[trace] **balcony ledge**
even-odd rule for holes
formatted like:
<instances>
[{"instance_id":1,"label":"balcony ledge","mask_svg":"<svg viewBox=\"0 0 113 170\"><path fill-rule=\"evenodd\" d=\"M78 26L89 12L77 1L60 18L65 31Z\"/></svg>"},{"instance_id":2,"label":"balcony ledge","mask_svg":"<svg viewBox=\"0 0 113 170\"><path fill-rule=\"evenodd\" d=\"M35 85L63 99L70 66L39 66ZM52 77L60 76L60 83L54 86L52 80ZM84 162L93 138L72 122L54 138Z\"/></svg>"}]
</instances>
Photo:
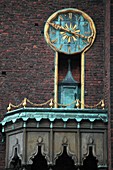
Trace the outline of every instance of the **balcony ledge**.
<instances>
[{"instance_id":1,"label":"balcony ledge","mask_svg":"<svg viewBox=\"0 0 113 170\"><path fill-rule=\"evenodd\" d=\"M18 119L22 119L23 121L27 121L29 119L34 119L38 122L42 119L49 119L51 122L55 120L56 119L61 119L65 122L69 120L70 119L77 120L75 121L79 122L83 120L89 120L90 122L94 122L96 120L100 120L104 122L108 122L108 116L107 111L105 108L104 110L100 109L81 109L63 108L31 108L25 107L27 108L22 108L11 111L6 113L3 120L1 122L2 126L3 126L7 123L12 121L14 124Z\"/></svg>"}]
</instances>

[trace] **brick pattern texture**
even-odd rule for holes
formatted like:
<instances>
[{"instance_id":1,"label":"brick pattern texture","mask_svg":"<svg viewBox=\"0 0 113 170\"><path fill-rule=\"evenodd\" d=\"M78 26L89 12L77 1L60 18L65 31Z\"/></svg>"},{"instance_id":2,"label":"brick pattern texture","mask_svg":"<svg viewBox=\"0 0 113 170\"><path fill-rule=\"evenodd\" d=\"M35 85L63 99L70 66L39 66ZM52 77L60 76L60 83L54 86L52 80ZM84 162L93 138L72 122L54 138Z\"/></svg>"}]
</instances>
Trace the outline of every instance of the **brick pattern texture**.
<instances>
[{"instance_id":1,"label":"brick pattern texture","mask_svg":"<svg viewBox=\"0 0 113 170\"><path fill-rule=\"evenodd\" d=\"M56 11L61 9L70 7L75 8L82 10L88 14L93 20L95 24L97 33L95 41L92 47L86 52L85 57L85 89L87 93L85 97L85 103L91 105L97 104L101 99L105 99L106 103L106 107L108 107L108 88L106 91L108 80L108 76L105 80L106 70L108 74L108 65L105 65L106 58L105 51L106 46L105 32L106 12L105 12L107 1L101 0L82 0L78 1L72 0L29 0L0 0L0 19L1 23L0 30L0 40L1 38L0 47L0 120L2 120L6 111L7 107L10 102L17 105L26 97L35 103L42 103L48 100L53 97L54 93L54 57L55 53L47 44L44 38L44 25L49 16ZM80 82L80 60L78 55L77 58L73 59L72 70L75 79ZM5 161L5 145L0 141L0 170L4 169ZM113 66L112 68L113 58L113 31L111 33L111 66L110 68L113 73ZM59 70L59 82L65 77L66 72L65 62L62 66L65 71ZM113 79L113 74L111 74L111 88L113 89L112 85ZM112 4L111 13L113 17L113 2ZM111 100L113 97L113 90L111 90ZM111 30L113 30L113 21L111 23ZM112 156L112 170L113 170L113 154ZM61 69L61 61L66 59L60 59L60 67ZM78 67L73 68L78 62ZM113 121L113 117L111 116L111 121ZM113 20L111 16L111 22ZM112 135L112 141L113 139L113 133ZM113 151L113 146L111 148Z\"/></svg>"},{"instance_id":2,"label":"brick pattern texture","mask_svg":"<svg viewBox=\"0 0 113 170\"><path fill-rule=\"evenodd\" d=\"M111 15L110 22L110 31L111 29L110 40L111 44L110 49L110 115L109 113L110 117L109 115L110 119L109 122L110 126L109 127L110 138L109 140L111 141L111 145L110 149L111 147L111 153L110 151L111 155L111 162L110 160L111 164L111 169L113 169L113 101L112 103L113 99L113 1L111 1L110 7L111 5L110 17Z\"/></svg>"}]
</instances>

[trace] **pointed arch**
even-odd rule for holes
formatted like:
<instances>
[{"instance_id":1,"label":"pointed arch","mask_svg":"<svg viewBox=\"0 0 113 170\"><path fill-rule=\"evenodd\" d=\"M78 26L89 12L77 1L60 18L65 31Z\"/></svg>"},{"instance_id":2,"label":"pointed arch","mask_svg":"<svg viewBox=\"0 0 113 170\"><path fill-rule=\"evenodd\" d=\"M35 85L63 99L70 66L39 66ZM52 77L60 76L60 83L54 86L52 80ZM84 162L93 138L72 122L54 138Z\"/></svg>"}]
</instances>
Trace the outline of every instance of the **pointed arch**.
<instances>
[{"instance_id":1,"label":"pointed arch","mask_svg":"<svg viewBox=\"0 0 113 170\"><path fill-rule=\"evenodd\" d=\"M37 170L35 169L42 170L50 170L48 168L47 161L43 155L42 156L41 150L41 146L38 146L38 152L34 157L32 160L32 162L33 162L31 166L31 170Z\"/></svg>"},{"instance_id":2,"label":"pointed arch","mask_svg":"<svg viewBox=\"0 0 113 170\"><path fill-rule=\"evenodd\" d=\"M84 158L83 165L84 170L98 170L97 165L98 161L94 155L93 154L93 147L91 146L89 146L89 153L87 157L86 158L85 160Z\"/></svg>"},{"instance_id":3,"label":"pointed arch","mask_svg":"<svg viewBox=\"0 0 113 170\"><path fill-rule=\"evenodd\" d=\"M66 136L63 137L65 138L63 138L60 152L56 154L54 160L54 164L56 164L58 158L59 159L61 156L62 158L65 154L65 157L67 154L67 159L68 157L71 161L71 158L75 166L77 163L77 156L73 153L70 151L70 146L69 148L68 140Z\"/></svg>"},{"instance_id":4,"label":"pointed arch","mask_svg":"<svg viewBox=\"0 0 113 170\"><path fill-rule=\"evenodd\" d=\"M22 156L20 154L20 146L18 142L18 140L16 137L16 144L13 146L12 151L12 155L9 162L9 167L13 169L17 169L18 170L21 166Z\"/></svg>"},{"instance_id":5,"label":"pointed arch","mask_svg":"<svg viewBox=\"0 0 113 170\"><path fill-rule=\"evenodd\" d=\"M35 152L33 152L29 158L28 163L29 164L33 165L31 164L35 163L32 161L36 160L37 157L37 160L39 156L43 157L47 162L48 165L50 162L49 156L48 155L45 150L45 144L43 143L43 139L40 135L37 140L37 142L35 148Z\"/></svg>"}]
</instances>

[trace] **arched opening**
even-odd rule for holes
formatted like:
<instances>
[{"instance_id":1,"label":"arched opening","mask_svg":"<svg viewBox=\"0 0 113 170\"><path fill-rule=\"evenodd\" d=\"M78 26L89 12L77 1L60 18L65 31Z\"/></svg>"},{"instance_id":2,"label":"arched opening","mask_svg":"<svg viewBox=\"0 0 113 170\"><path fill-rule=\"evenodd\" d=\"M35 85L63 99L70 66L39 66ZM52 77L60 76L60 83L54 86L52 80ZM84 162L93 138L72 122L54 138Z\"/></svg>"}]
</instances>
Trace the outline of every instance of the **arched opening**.
<instances>
[{"instance_id":1,"label":"arched opening","mask_svg":"<svg viewBox=\"0 0 113 170\"><path fill-rule=\"evenodd\" d=\"M66 146L64 146L62 155L58 157L58 160L57 158L56 163L54 167L53 166L53 170L76 170L76 168L74 164L74 160L69 156L68 156L66 148Z\"/></svg>"},{"instance_id":2,"label":"arched opening","mask_svg":"<svg viewBox=\"0 0 113 170\"><path fill-rule=\"evenodd\" d=\"M14 153L14 157L13 157L11 162L10 163L10 169L12 169L17 170L21 168L21 161L19 157L17 152L17 148L15 148Z\"/></svg>"},{"instance_id":3,"label":"arched opening","mask_svg":"<svg viewBox=\"0 0 113 170\"><path fill-rule=\"evenodd\" d=\"M97 160L95 156L93 156L92 147L91 145L89 148L89 154L83 162L83 169L86 170L98 170L97 165L98 160Z\"/></svg>"},{"instance_id":4,"label":"arched opening","mask_svg":"<svg viewBox=\"0 0 113 170\"><path fill-rule=\"evenodd\" d=\"M48 170L48 167L47 162L44 156L42 155L41 150L41 146L38 146L38 152L36 156L32 159L33 163L31 167L31 170Z\"/></svg>"}]
</instances>

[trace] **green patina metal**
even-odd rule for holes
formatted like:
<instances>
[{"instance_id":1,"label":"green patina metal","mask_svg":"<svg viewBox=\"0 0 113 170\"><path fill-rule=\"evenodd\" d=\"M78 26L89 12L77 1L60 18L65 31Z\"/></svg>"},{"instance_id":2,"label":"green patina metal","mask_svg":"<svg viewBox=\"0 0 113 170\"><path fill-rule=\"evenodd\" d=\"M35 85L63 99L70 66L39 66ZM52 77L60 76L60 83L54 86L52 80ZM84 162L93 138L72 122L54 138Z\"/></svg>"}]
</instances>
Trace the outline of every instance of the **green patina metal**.
<instances>
[{"instance_id":1,"label":"green patina metal","mask_svg":"<svg viewBox=\"0 0 113 170\"><path fill-rule=\"evenodd\" d=\"M68 71L64 79L60 84L59 82L59 103L64 104L62 105L66 105L68 106L66 107L73 108L75 107L75 103L73 104L70 103L74 103L72 102L76 100L76 99L80 99L80 83L79 83L75 80L74 79L71 72L70 64L70 60L68 60ZM68 105L69 103L72 105Z\"/></svg>"},{"instance_id":2,"label":"green patina metal","mask_svg":"<svg viewBox=\"0 0 113 170\"><path fill-rule=\"evenodd\" d=\"M22 119L25 123L28 119L35 119L36 121L40 121L42 119L48 119L52 122L56 119L61 119L65 122L69 120L70 119L77 120L75 121L79 122L83 120L89 120L90 122L94 122L96 120L102 120L104 122L108 122L108 119L107 110L95 109L81 109L63 108L51 108L53 109L47 108L22 108L20 109L19 109L12 111L6 113L4 118L1 122L1 123L3 127L6 123L11 122L15 123L18 119Z\"/></svg>"}]
</instances>

